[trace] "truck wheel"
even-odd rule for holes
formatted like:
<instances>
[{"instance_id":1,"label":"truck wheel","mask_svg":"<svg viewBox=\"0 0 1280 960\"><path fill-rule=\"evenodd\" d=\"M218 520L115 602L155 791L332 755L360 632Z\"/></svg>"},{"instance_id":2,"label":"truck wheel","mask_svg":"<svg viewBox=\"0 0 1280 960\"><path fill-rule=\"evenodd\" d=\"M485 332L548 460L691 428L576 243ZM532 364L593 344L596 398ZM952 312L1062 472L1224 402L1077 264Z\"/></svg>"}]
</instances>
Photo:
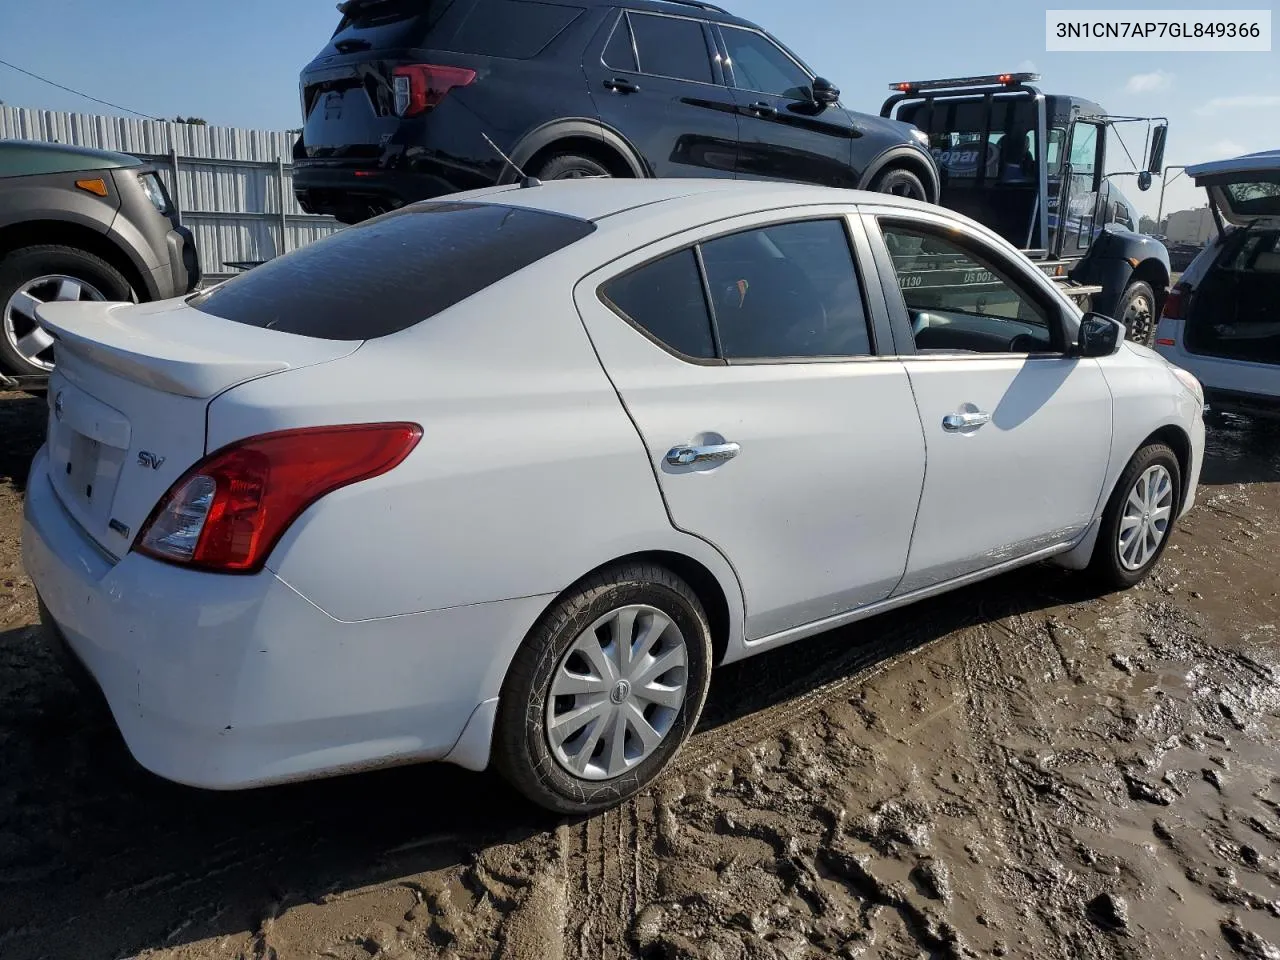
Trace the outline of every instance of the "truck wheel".
<instances>
[{"instance_id":1,"label":"truck wheel","mask_svg":"<svg viewBox=\"0 0 1280 960\"><path fill-rule=\"evenodd\" d=\"M895 167L886 170L877 176L871 187L872 191L918 200L924 202L928 201L927 191L921 179L911 171L900 167Z\"/></svg>"},{"instance_id":2,"label":"truck wheel","mask_svg":"<svg viewBox=\"0 0 1280 960\"><path fill-rule=\"evenodd\" d=\"M1117 319L1121 320L1126 327L1126 339L1145 346L1151 346L1156 323L1155 308L1156 301L1154 293L1150 285L1142 281L1135 281L1125 290L1117 309Z\"/></svg>"},{"instance_id":3,"label":"truck wheel","mask_svg":"<svg viewBox=\"0 0 1280 960\"><path fill-rule=\"evenodd\" d=\"M0 362L10 373L27 376L48 374L53 368L53 339L36 323L35 308L42 303L57 301L128 301L133 298L130 285L122 274L101 258L76 248L57 245L42 245L17 249L0 260Z\"/></svg>"},{"instance_id":4,"label":"truck wheel","mask_svg":"<svg viewBox=\"0 0 1280 960\"><path fill-rule=\"evenodd\" d=\"M567 153L554 156L541 166L535 176L541 180L551 180L608 177L612 176L608 169L592 158Z\"/></svg>"}]
</instances>

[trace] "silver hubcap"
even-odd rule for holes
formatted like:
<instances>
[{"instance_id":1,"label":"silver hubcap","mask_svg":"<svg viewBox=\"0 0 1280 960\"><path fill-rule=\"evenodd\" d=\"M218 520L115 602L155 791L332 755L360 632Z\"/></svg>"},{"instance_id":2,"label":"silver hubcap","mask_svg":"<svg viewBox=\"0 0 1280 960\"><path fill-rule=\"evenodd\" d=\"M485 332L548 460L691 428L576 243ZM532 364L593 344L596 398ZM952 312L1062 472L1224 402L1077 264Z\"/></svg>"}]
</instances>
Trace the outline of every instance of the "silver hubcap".
<instances>
[{"instance_id":1,"label":"silver hubcap","mask_svg":"<svg viewBox=\"0 0 1280 960\"><path fill-rule=\"evenodd\" d=\"M646 605L631 605L609 612L577 637L562 658L553 675L545 715L545 729L551 751L560 766L576 777L597 781L615 778L649 758L667 737L684 702L688 680L687 649L683 634L665 613Z\"/></svg>"},{"instance_id":2,"label":"silver hubcap","mask_svg":"<svg viewBox=\"0 0 1280 960\"><path fill-rule=\"evenodd\" d=\"M1118 546L1120 563L1126 569L1132 571L1140 569L1148 563L1166 537L1172 517L1174 493L1171 475L1165 467L1157 465L1149 468L1139 477L1128 496L1121 519Z\"/></svg>"},{"instance_id":3,"label":"silver hubcap","mask_svg":"<svg viewBox=\"0 0 1280 960\"><path fill-rule=\"evenodd\" d=\"M37 324L35 309L45 302L105 301L105 296L88 282L65 275L46 275L28 282L12 295L5 306L3 318L4 334L10 346L30 365L47 370L53 367L53 339Z\"/></svg>"},{"instance_id":4,"label":"silver hubcap","mask_svg":"<svg viewBox=\"0 0 1280 960\"><path fill-rule=\"evenodd\" d=\"M1144 296L1138 296L1129 303L1122 318L1122 322L1126 328L1129 338L1143 344L1149 339L1154 309L1154 305Z\"/></svg>"}]
</instances>

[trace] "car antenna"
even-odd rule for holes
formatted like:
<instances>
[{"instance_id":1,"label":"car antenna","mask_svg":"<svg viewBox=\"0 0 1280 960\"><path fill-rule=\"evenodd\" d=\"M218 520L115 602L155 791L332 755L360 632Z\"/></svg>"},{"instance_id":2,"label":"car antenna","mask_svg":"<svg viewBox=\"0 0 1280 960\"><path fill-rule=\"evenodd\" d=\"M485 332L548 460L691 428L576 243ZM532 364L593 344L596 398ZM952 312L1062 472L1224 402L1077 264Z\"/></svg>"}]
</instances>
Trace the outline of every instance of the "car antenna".
<instances>
[{"instance_id":1,"label":"car antenna","mask_svg":"<svg viewBox=\"0 0 1280 960\"><path fill-rule=\"evenodd\" d=\"M520 175L521 179L520 184L521 188L528 188L541 186L541 181L534 177L528 175L496 145L492 139L486 134L482 132L482 136L485 140L500 157Z\"/></svg>"}]
</instances>

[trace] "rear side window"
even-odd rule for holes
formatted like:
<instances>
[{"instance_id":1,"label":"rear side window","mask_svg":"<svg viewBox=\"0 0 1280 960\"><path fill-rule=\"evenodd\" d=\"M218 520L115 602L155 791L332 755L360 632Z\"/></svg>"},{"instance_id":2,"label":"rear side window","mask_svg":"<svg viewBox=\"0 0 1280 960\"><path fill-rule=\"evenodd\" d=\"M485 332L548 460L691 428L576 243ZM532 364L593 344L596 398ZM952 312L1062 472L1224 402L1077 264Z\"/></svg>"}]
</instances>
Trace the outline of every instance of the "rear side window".
<instances>
[{"instance_id":1,"label":"rear side window","mask_svg":"<svg viewBox=\"0 0 1280 960\"><path fill-rule=\"evenodd\" d=\"M659 342L684 356L701 359L715 358L710 318L694 251L686 249L647 264L609 282L602 291L606 300L625 316Z\"/></svg>"},{"instance_id":2,"label":"rear side window","mask_svg":"<svg viewBox=\"0 0 1280 960\"><path fill-rule=\"evenodd\" d=\"M710 59L702 25L698 21L628 12L639 58L639 71L645 74L708 83L713 82Z\"/></svg>"},{"instance_id":3,"label":"rear side window","mask_svg":"<svg viewBox=\"0 0 1280 960\"><path fill-rule=\"evenodd\" d=\"M583 8L525 0L479 0L447 47L450 52L474 54L503 58L528 59L538 54L583 12Z\"/></svg>"},{"instance_id":4,"label":"rear side window","mask_svg":"<svg viewBox=\"0 0 1280 960\"><path fill-rule=\"evenodd\" d=\"M209 314L243 324L324 339L352 341L386 336L419 323L533 263L585 237L596 229L592 223L571 217L492 204L442 203L409 209L348 228L290 254L274 259L189 300L190 305Z\"/></svg>"},{"instance_id":5,"label":"rear side window","mask_svg":"<svg viewBox=\"0 0 1280 960\"><path fill-rule=\"evenodd\" d=\"M631 32L627 16L624 12L617 22L613 32L603 54L603 61L605 65L615 69L632 72L639 72Z\"/></svg>"}]
</instances>

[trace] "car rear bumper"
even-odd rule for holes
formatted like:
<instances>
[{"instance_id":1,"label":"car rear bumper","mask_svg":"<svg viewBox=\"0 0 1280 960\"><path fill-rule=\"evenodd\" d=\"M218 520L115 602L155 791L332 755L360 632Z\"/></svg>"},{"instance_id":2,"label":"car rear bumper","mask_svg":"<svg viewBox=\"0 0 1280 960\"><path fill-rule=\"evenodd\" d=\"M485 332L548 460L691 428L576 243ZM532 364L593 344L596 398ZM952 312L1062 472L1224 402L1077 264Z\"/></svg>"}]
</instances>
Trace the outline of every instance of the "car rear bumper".
<instances>
[{"instance_id":1,"label":"car rear bumper","mask_svg":"<svg viewBox=\"0 0 1280 960\"><path fill-rule=\"evenodd\" d=\"M368 160L365 165L296 159L293 177L294 193L306 213L336 216L340 219L351 212L366 216L399 208L410 203L479 187L492 185L493 181L469 171L458 170L451 175L443 171L414 170L410 171L388 170L375 160Z\"/></svg>"},{"instance_id":2,"label":"car rear bumper","mask_svg":"<svg viewBox=\"0 0 1280 960\"><path fill-rule=\"evenodd\" d=\"M240 789L408 762L446 759L477 770L487 763L490 726L505 667L494 654L526 631L546 603L545 597L514 600L355 623L333 620L270 572L249 576L224 576L185 570L131 553L117 561L104 555L66 514L47 479L44 449L33 464L26 496L22 550L24 563L40 597L43 618L55 644L63 642L102 692L133 756L147 769L170 780L208 789Z\"/></svg>"}]
</instances>

